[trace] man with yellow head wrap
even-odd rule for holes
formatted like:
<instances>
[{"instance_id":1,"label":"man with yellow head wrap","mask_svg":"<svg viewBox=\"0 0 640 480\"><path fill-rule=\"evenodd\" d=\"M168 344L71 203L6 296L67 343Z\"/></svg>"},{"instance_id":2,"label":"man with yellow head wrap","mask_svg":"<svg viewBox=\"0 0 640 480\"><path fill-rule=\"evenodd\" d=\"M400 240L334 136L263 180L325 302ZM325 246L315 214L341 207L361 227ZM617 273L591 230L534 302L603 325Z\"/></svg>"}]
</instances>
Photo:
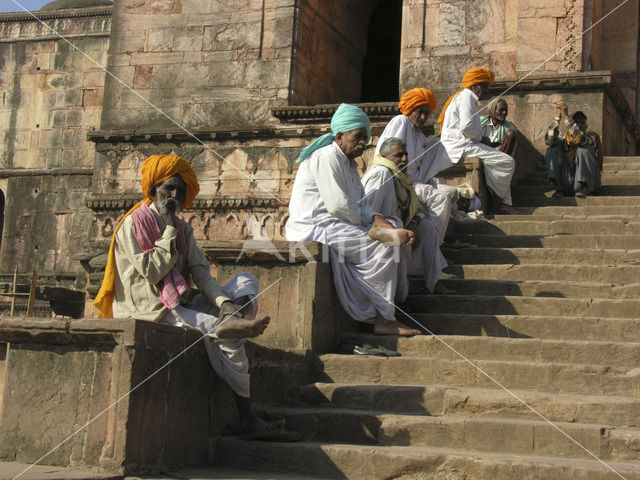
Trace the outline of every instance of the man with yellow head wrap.
<instances>
[{"instance_id":1,"label":"man with yellow head wrap","mask_svg":"<svg viewBox=\"0 0 640 480\"><path fill-rule=\"evenodd\" d=\"M451 204L456 198L456 189L440 183L434 178L439 172L451 166L451 161L443 145L436 139L428 141L422 130L428 117L436 109L436 98L433 92L424 88L415 88L406 92L401 96L398 107L402 114L395 117L387 124L378 141L376 149L376 155L380 155L380 147L387 138L398 138L402 139L406 147L408 158L406 173L414 182L414 188L423 206L428 213L428 220L437 229L440 243L444 240L451 212Z\"/></svg>"},{"instance_id":2,"label":"man with yellow head wrap","mask_svg":"<svg viewBox=\"0 0 640 480\"><path fill-rule=\"evenodd\" d=\"M191 226L176 216L179 211L191 205L199 190L196 174L185 159L173 155L155 155L146 159L142 168L142 189L146 198L134 206L117 225L112 240L103 284L94 302L103 317L126 318L154 321L201 331L210 362L217 374L229 384L235 392L244 438L278 440L293 439L290 432L283 431L281 422L268 423L258 418L251 407L248 362L244 347L245 338L259 336L267 326L268 319L255 318L256 310L257 279L249 273L240 274L223 288L210 273L211 267L204 254L196 245ZM191 279L201 293L191 300L190 293ZM245 319L242 314L250 305L250 313Z\"/></svg>"},{"instance_id":3,"label":"man with yellow head wrap","mask_svg":"<svg viewBox=\"0 0 640 480\"><path fill-rule=\"evenodd\" d=\"M467 71L462 78L463 89L450 97L443 108L438 120L441 126L441 141L453 162L458 163L461 159L469 157L479 157L483 163L487 186L493 196L493 212L515 214L520 213L512 205L510 185L515 165L514 159L509 155L482 143L483 138L478 107L478 101L484 97L494 79L494 73L489 69L476 67Z\"/></svg>"}]
</instances>

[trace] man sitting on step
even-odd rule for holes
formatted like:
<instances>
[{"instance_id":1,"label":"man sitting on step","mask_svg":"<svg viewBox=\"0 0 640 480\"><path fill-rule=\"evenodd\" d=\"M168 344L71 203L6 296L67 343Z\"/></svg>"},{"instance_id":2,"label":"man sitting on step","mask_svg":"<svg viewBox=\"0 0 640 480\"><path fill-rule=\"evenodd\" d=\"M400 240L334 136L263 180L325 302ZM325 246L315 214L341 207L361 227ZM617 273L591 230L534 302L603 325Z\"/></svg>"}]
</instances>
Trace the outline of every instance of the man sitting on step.
<instances>
[{"instance_id":1,"label":"man sitting on step","mask_svg":"<svg viewBox=\"0 0 640 480\"><path fill-rule=\"evenodd\" d=\"M408 253L402 257L408 264L407 273L424 275L427 289L433 293L435 288L438 293L453 293L449 290L437 291L437 283L441 276L441 270L448 265L440 250L438 231L431 217L422 206L413 187L413 180L405 173L408 160L407 150L402 138L390 137L383 141L371 166L362 178L366 201L371 209L378 212L385 217L398 217L402 222L404 227L415 232L415 243L410 247L404 247ZM405 280L399 277L398 283ZM404 273L399 270L399 276Z\"/></svg>"},{"instance_id":2,"label":"man sitting on step","mask_svg":"<svg viewBox=\"0 0 640 480\"><path fill-rule=\"evenodd\" d=\"M463 158L472 157L480 158L484 167L485 178L488 189L492 195L492 204L489 209L494 213L515 214L520 213L512 205L510 184L514 171L514 159L509 155L483 143L482 129L478 109L478 101L484 97L494 79L494 75L492 71L486 68L477 67L466 71L462 79L462 90L451 96L446 102L438 119L441 126L441 141L447 151L452 162L457 163Z\"/></svg>"},{"instance_id":3,"label":"man sitting on step","mask_svg":"<svg viewBox=\"0 0 640 480\"><path fill-rule=\"evenodd\" d=\"M553 197L561 197L567 195L574 195L579 198L584 198L595 193L601 185L601 174L603 162L601 141L598 134L587 130L587 117L583 112L578 111L569 117L567 102L561 101L556 104L556 116L553 123L549 127L545 136L545 142L549 147L546 152L547 173L549 180L556 190ZM565 134L560 134L560 125L564 118L563 126L567 129Z\"/></svg>"},{"instance_id":4,"label":"man sitting on step","mask_svg":"<svg viewBox=\"0 0 640 480\"><path fill-rule=\"evenodd\" d=\"M381 240L385 240L384 232L396 235L398 245L411 245L414 233L405 229L397 229L377 212L372 210L363 199L364 194L355 159L362 154L371 135L369 118L360 108L346 104L341 104L331 119L331 132L320 137L301 151L298 162L302 162L297 172L289 204L290 216L286 224L286 239L290 241L317 241L329 246L334 282L339 299L346 312L355 320L373 324L373 333L409 336L419 334L419 330L410 328L395 320L395 300L398 274L398 253L395 246L374 239L382 232Z\"/></svg>"},{"instance_id":5,"label":"man sitting on step","mask_svg":"<svg viewBox=\"0 0 640 480\"><path fill-rule=\"evenodd\" d=\"M244 346L245 339L258 336L263 333L269 322L269 318L256 318L258 285L257 279L250 273L239 274L222 288L210 274L210 266L203 252L197 247L191 226L176 215L180 210L189 207L200 190L195 172L182 157L169 155L155 155L146 159L143 165L141 185L146 198L133 207L116 226L111 242L103 283L94 303L104 318L132 318L159 322L196 330L204 335L204 343L212 368L234 391L241 424L240 438L279 441L298 440L298 433L285 431L283 421L266 422L255 414L250 401L250 387L247 358ZM200 294L190 299L191 279L200 290Z\"/></svg>"},{"instance_id":6,"label":"man sitting on step","mask_svg":"<svg viewBox=\"0 0 640 480\"><path fill-rule=\"evenodd\" d=\"M483 143L500 151L513 156L516 144L516 134L517 130L514 124L506 120L508 113L508 104L502 97L494 101L488 106L486 115L481 115L480 120L482 128Z\"/></svg>"}]
</instances>

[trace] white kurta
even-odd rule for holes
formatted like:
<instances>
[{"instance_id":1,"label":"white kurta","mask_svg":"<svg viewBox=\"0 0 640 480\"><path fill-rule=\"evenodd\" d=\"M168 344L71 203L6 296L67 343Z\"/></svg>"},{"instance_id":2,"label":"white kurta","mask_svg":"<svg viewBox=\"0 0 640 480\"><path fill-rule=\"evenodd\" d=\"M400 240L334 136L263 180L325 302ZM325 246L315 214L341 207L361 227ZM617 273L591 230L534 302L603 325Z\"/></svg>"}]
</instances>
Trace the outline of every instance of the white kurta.
<instances>
[{"instance_id":1,"label":"white kurta","mask_svg":"<svg viewBox=\"0 0 640 480\"><path fill-rule=\"evenodd\" d=\"M163 236L155 242L155 250L151 252L144 252L137 242L132 216L127 217L116 233L115 257L117 270L116 281L116 293L113 304L114 318L132 318L157 321L200 331L204 336L205 347L211 364L218 375L233 388L238 395L249 398L249 385L248 362L244 346L244 340L221 340L215 334L215 330L219 323L217 316L219 305L233 297L233 292L226 292L210 274L210 266L203 252L197 247L191 226L187 225L185 233L188 249L187 257L185 260L175 247L177 228L167 226L152 203L151 208ZM174 266L180 270L186 261L193 280L202 293L195 298L192 306L179 306L172 310L167 309L160 300L157 284Z\"/></svg>"},{"instance_id":2,"label":"white kurta","mask_svg":"<svg viewBox=\"0 0 640 480\"><path fill-rule=\"evenodd\" d=\"M482 129L477 104L478 98L470 89L464 89L451 101L445 113L442 129L441 140L451 159L456 162L465 157L477 157L481 159L485 168L485 176L488 188L506 204L512 204L510 186L514 170L515 162L511 156L498 150L480 143L482 139Z\"/></svg>"},{"instance_id":3,"label":"white kurta","mask_svg":"<svg viewBox=\"0 0 640 480\"><path fill-rule=\"evenodd\" d=\"M395 307L393 303L396 289L399 249L370 239L367 234L375 213L362 199L364 193L355 161L349 160L335 142L314 152L311 157L301 163L295 178L289 205L289 218L285 226L286 239L290 241L318 241L329 246L335 287L342 305L347 313L356 320L374 324L378 314L384 319L395 320Z\"/></svg>"},{"instance_id":4,"label":"white kurta","mask_svg":"<svg viewBox=\"0 0 640 480\"><path fill-rule=\"evenodd\" d=\"M406 287L405 299L408 292L408 280L405 276L409 273L420 274L424 276L427 288L432 292L436 284L441 277L441 270L447 266L446 261L440 250L438 230L432 219L418 212L419 219L417 231L417 242L415 247L401 247L404 253L401 257L402 262L399 268L398 292L403 292ZM372 209L380 212L385 216L399 216L398 202L391 170L379 165L373 165L361 179L367 196L367 201Z\"/></svg>"},{"instance_id":5,"label":"white kurta","mask_svg":"<svg viewBox=\"0 0 640 480\"><path fill-rule=\"evenodd\" d=\"M457 197L457 189L439 183L434 177L441 171L451 166L452 162L445 148L438 139L428 140L422 131L413 124L406 115L398 115L387 124L377 143L376 154L379 154L380 147L385 139L395 137L402 139L406 145L408 158L407 174L415 181L414 187L417 194L432 220L438 231L439 241L442 242L446 233L451 211L451 201Z\"/></svg>"}]
</instances>

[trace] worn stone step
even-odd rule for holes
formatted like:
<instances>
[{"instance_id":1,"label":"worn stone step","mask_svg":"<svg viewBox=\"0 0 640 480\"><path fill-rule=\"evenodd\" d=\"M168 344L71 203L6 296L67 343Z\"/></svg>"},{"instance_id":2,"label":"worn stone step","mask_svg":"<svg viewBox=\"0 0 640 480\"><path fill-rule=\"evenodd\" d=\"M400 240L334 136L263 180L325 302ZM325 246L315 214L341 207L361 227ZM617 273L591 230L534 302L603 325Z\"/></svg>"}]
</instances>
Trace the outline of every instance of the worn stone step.
<instances>
[{"instance_id":1,"label":"worn stone step","mask_svg":"<svg viewBox=\"0 0 640 480\"><path fill-rule=\"evenodd\" d=\"M535 216L560 215L560 216L567 215L622 215L628 217L636 217L640 216L640 205L619 205L614 208L610 206L594 205L582 205L578 206L552 206L532 207L528 209L520 208Z\"/></svg>"},{"instance_id":2,"label":"worn stone step","mask_svg":"<svg viewBox=\"0 0 640 480\"><path fill-rule=\"evenodd\" d=\"M515 207L519 207L528 208L546 206L632 206L640 205L640 196L632 194L612 196L603 194L595 196L589 196L584 199L569 197L553 198L552 195L555 191L551 190L544 191L540 190L535 192L527 191L520 191L513 195L513 202Z\"/></svg>"},{"instance_id":3,"label":"worn stone step","mask_svg":"<svg viewBox=\"0 0 640 480\"><path fill-rule=\"evenodd\" d=\"M640 283L624 285L616 285L609 283L532 280L523 281L483 280L455 279L442 279L441 282L448 288L453 290L459 295L487 295L492 296L496 295L542 297L575 298L603 298L636 299L640 297ZM423 277L411 277L410 282L410 294L427 293Z\"/></svg>"},{"instance_id":4,"label":"worn stone step","mask_svg":"<svg viewBox=\"0 0 640 480\"><path fill-rule=\"evenodd\" d=\"M594 424L555 422L548 422L539 417L535 419L491 418L477 418L450 416L414 415L401 415L370 411L318 407L310 408L281 407L264 409L270 415L285 419L288 428L302 432L306 441L362 444L366 445L409 446L448 448L465 451L523 455L551 455L564 458L584 459L593 458L585 449L605 461L640 461L640 454L636 447L640 440L640 428L618 428L599 422Z\"/></svg>"},{"instance_id":5,"label":"worn stone step","mask_svg":"<svg viewBox=\"0 0 640 480\"><path fill-rule=\"evenodd\" d=\"M438 335L480 335L517 338L538 338L564 340L606 341L621 342L640 342L640 319L632 318L565 317L557 316L522 315L497 315L493 314L485 315L475 313L469 314L433 313L411 313L412 317L431 332Z\"/></svg>"},{"instance_id":6,"label":"worn stone step","mask_svg":"<svg viewBox=\"0 0 640 480\"><path fill-rule=\"evenodd\" d=\"M500 388L458 387L443 385L367 385L320 382L301 386L290 392L290 404L301 406L327 406L403 414L414 414L438 416L454 415L459 417L539 419L537 412L553 422L602 423L615 426L640 426L640 399L636 397L597 395L575 395L525 390L512 390L513 395Z\"/></svg>"},{"instance_id":7,"label":"worn stone step","mask_svg":"<svg viewBox=\"0 0 640 480\"><path fill-rule=\"evenodd\" d=\"M459 247L465 244L481 247L524 248L594 248L617 249L640 249L640 235L539 235L508 235L478 234L472 233L470 234L447 234L443 248Z\"/></svg>"},{"instance_id":8,"label":"worn stone step","mask_svg":"<svg viewBox=\"0 0 640 480\"><path fill-rule=\"evenodd\" d=\"M615 164L619 164L640 165L640 156L605 156L603 160L603 165L605 166Z\"/></svg>"},{"instance_id":9,"label":"worn stone step","mask_svg":"<svg viewBox=\"0 0 640 480\"><path fill-rule=\"evenodd\" d=\"M635 196L640 195L640 184L625 185L604 185L599 189L595 198L611 196ZM516 186L512 187L512 195L514 198L521 197L533 197L545 195L552 195L556 190L548 184L543 186Z\"/></svg>"},{"instance_id":10,"label":"worn stone step","mask_svg":"<svg viewBox=\"0 0 640 480\"><path fill-rule=\"evenodd\" d=\"M436 337L429 335L424 335L407 338L366 334L357 334L346 332L343 335L343 341L348 343L378 345L398 352L407 357L436 357L444 359L461 359L460 355L472 360L495 360L508 361L513 359L532 362L571 363L586 364L590 363L626 367L640 367L640 342L624 342L544 339L536 338L516 338L458 335L443 335Z\"/></svg>"},{"instance_id":11,"label":"worn stone step","mask_svg":"<svg viewBox=\"0 0 640 480\"><path fill-rule=\"evenodd\" d=\"M589 235L640 235L640 221L622 219L614 220L596 220L587 218L579 220L560 220L550 221L538 220L533 217L529 218L525 217L521 220L512 219L508 221L501 221L489 219L472 223L450 223L448 233L455 234L532 235L557 235L566 234Z\"/></svg>"},{"instance_id":12,"label":"worn stone step","mask_svg":"<svg viewBox=\"0 0 640 480\"><path fill-rule=\"evenodd\" d=\"M565 264L578 265L582 264L597 265L640 265L640 250L612 249L557 248L504 248L478 247L458 249L443 246L441 250L447 259L457 264L550 264L561 265Z\"/></svg>"},{"instance_id":13,"label":"worn stone step","mask_svg":"<svg viewBox=\"0 0 640 480\"><path fill-rule=\"evenodd\" d=\"M638 221L638 216L605 214L601 215L589 214L578 214L567 213L559 215L548 214L512 215L490 215L484 218L485 221L491 221L499 223L504 222L515 221L519 222L526 221L540 221L549 222L562 220L573 221L597 220L600 221L622 221L631 222ZM578 207L566 207L569 208L580 208Z\"/></svg>"},{"instance_id":14,"label":"worn stone step","mask_svg":"<svg viewBox=\"0 0 640 480\"><path fill-rule=\"evenodd\" d=\"M614 266L590 265L546 265L526 264L524 265L454 265L447 267L444 271L458 278L475 279L498 279L514 281L533 280L592 282L607 282L621 285L636 282L640 274L640 266L634 265Z\"/></svg>"},{"instance_id":15,"label":"worn stone step","mask_svg":"<svg viewBox=\"0 0 640 480\"><path fill-rule=\"evenodd\" d=\"M501 315L543 315L565 317L593 317L640 318L640 300L630 299L590 299L539 297L504 296L460 295L430 295L418 294L409 296L407 301L414 312L435 313L458 313L465 314L469 313Z\"/></svg>"},{"instance_id":16,"label":"worn stone step","mask_svg":"<svg viewBox=\"0 0 640 480\"><path fill-rule=\"evenodd\" d=\"M640 369L590 364L540 363L515 360L504 361L488 360L475 360L473 365L464 360L442 359L435 357L377 357L334 354L326 354L319 357L317 364L317 373L320 379L341 383L401 385L438 384L457 386L482 387L498 386L493 380L510 389L525 389L574 394L633 396L639 394L640 382Z\"/></svg>"},{"instance_id":17,"label":"worn stone step","mask_svg":"<svg viewBox=\"0 0 640 480\"><path fill-rule=\"evenodd\" d=\"M596 460L579 460L554 457L503 455L438 448L329 444L318 442L300 442L292 444L242 441L232 437L225 437L212 443L212 458L219 464L248 467L256 470L282 472L290 474L313 475L328 479L371 480L396 478L430 480L455 479L479 479L508 480L529 478L551 480L581 479L598 480L620 480L620 475L629 480L640 480L640 470L635 462L609 462L605 465Z\"/></svg>"},{"instance_id":18,"label":"worn stone step","mask_svg":"<svg viewBox=\"0 0 640 480\"><path fill-rule=\"evenodd\" d=\"M640 171L636 170L615 170L609 169L604 171L603 175L601 177L601 184L604 186L627 185L636 185L640 184ZM550 185L549 181L545 173L539 172L533 173L526 178L518 181L518 187L526 187L530 186L549 187Z\"/></svg>"}]
</instances>

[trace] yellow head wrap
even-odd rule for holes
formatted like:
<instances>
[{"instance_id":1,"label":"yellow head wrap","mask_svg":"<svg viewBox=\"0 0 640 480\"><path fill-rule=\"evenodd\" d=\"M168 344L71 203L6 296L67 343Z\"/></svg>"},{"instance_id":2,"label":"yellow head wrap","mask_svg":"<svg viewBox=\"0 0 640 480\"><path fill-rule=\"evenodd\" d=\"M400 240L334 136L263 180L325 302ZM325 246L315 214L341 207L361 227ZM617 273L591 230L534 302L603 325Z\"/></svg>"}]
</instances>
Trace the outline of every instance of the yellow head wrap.
<instances>
[{"instance_id":1,"label":"yellow head wrap","mask_svg":"<svg viewBox=\"0 0 640 480\"><path fill-rule=\"evenodd\" d=\"M414 88L404 93L400 99L398 107L402 114L406 116L410 114L415 109L423 105L429 105L429 113L433 112L436 106L436 98L433 92L424 88Z\"/></svg>"},{"instance_id":2,"label":"yellow head wrap","mask_svg":"<svg viewBox=\"0 0 640 480\"><path fill-rule=\"evenodd\" d=\"M103 282L101 287L93 303L100 311L100 318L109 318L113 317L112 305L115 294L115 281L116 269L114 248L115 244L115 235L125 218L143 203L152 204L151 188L161 184L175 175L180 175L187 187L185 201L182 208L189 208L199 191L199 186L196 175L188 162L181 157L173 155L154 155L147 158L143 164L141 184L143 192L146 198L139 202L125 214L116 226L111 241Z\"/></svg>"},{"instance_id":3,"label":"yellow head wrap","mask_svg":"<svg viewBox=\"0 0 640 480\"><path fill-rule=\"evenodd\" d=\"M463 75L462 84L463 89L469 88L474 85L481 83L488 83L490 86L494 80L494 73L488 68L475 67L470 69ZM446 110L451 102L462 90L460 90L450 97L445 103L437 121L442 127Z\"/></svg>"}]
</instances>

